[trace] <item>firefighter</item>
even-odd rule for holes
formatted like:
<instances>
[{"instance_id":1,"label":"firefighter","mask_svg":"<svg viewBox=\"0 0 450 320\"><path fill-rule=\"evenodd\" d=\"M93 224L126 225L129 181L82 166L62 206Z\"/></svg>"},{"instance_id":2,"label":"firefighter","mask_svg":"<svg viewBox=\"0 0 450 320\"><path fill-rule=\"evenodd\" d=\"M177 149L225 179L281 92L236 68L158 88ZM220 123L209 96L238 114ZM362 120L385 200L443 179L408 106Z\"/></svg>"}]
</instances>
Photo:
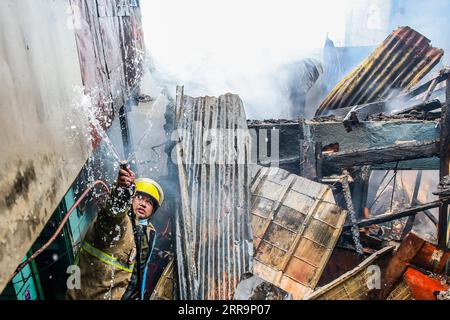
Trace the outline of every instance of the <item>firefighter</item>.
<instances>
[{"instance_id":1,"label":"firefighter","mask_svg":"<svg viewBox=\"0 0 450 320\"><path fill-rule=\"evenodd\" d=\"M147 266L153 249L156 236L156 231L149 219L163 203L164 197L162 188L153 180L146 178L137 179L133 171L127 166L121 165L117 180L113 185L109 194L98 213L97 217L89 229L83 242L78 257L78 265L80 269L80 276L79 287L70 288L67 293L67 299L104 299L108 300L131 299L143 299L149 294L145 292L145 286L147 274Z\"/></svg>"}]
</instances>

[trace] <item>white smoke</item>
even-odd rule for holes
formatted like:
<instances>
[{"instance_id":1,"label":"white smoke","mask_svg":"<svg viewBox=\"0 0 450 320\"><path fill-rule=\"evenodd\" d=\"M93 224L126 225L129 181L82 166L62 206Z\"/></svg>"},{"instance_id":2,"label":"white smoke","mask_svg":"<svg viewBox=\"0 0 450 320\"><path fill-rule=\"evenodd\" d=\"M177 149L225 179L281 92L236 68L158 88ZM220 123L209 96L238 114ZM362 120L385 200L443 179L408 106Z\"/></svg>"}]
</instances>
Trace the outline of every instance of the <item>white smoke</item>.
<instances>
[{"instance_id":1,"label":"white smoke","mask_svg":"<svg viewBox=\"0 0 450 320\"><path fill-rule=\"evenodd\" d=\"M345 37L346 15L348 0L335 1L323 0L310 1L294 0L276 0L267 1L249 0L243 1L235 0L219 1L197 0L153 0L141 1L144 30L147 48L154 59L157 70L168 74L184 85L186 94L194 96L212 95L216 96L228 92L239 94L244 102L248 118L279 118L287 116L289 100L284 90L287 85L279 73L283 65L306 58L319 58L327 33L337 44L342 46ZM315 51L319 56L314 56L313 49L320 49Z\"/></svg>"},{"instance_id":2,"label":"white smoke","mask_svg":"<svg viewBox=\"0 0 450 320\"><path fill-rule=\"evenodd\" d=\"M245 105L248 118L287 118L290 102L286 90L289 85L283 72L286 66L305 58L322 59L322 50L327 34L336 47L351 46L378 46L396 27L407 25L422 33L432 41L432 45L450 51L450 40L445 31L450 28L450 0L435 0L431 1L411 0L386 1L382 0L244 0L189 0L154 0L141 2L146 46L154 60L156 69L177 83L184 84L186 94L194 96L212 95L216 96L229 92L239 94ZM351 60L352 53L348 51L346 58ZM444 62L449 62L446 54Z\"/></svg>"}]
</instances>

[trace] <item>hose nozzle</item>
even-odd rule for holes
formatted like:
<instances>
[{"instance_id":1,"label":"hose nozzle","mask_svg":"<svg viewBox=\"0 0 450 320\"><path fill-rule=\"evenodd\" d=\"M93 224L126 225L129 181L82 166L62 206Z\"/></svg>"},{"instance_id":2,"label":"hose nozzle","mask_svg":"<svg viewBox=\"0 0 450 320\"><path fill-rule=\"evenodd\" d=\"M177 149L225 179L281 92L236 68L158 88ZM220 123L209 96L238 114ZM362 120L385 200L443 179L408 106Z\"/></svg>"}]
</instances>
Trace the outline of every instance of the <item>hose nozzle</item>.
<instances>
[{"instance_id":1,"label":"hose nozzle","mask_svg":"<svg viewBox=\"0 0 450 320\"><path fill-rule=\"evenodd\" d=\"M129 165L127 161L122 161L124 162L118 162L120 163L120 167L121 169L125 169L125 171L128 167L129 169Z\"/></svg>"}]
</instances>

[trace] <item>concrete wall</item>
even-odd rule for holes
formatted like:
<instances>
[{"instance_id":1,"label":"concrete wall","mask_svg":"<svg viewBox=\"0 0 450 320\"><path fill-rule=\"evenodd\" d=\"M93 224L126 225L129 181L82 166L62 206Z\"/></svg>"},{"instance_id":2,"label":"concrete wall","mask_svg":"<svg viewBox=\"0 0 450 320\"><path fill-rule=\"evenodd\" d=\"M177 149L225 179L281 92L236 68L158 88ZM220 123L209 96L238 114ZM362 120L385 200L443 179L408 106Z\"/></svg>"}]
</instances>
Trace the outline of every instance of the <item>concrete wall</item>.
<instances>
[{"instance_id":1,"label":"concrete wall","mask_svg":"<svg viewBox=\"0 0 450 320\"><path fill-rule=\"evenodd\" d=\"M0 157L0 244L0 291L5 286L10 276L37 236L74 179L90 153L90 145L85 143L85 132L74 133L65 129L74 95L73 88L82 84L74 33L67 26L67 1L4 0L0 2L0 94L1 98L0 119L0 134L2 138L2 151ZM77 128L87 127L81 125Z\"/></svg>"},{"instance_id":2,"label":"concrete wall","mask_svg":"<svg viewBox=\"0 0 450 320\"><path fill-rule=\"evenodd\" d=\"M0 291L5 287L15 269L45 225L99 141L90 128L82 102L85 94L89 94L92 104L88 104L88 108L96 108L96 116L104 128L112 127L110 131L117 137L118 110L138 90L142 69L144 47L138 2L131 0L1 0L0 5L0 112L0 133L3 138L3 146L0 158L0 269Z\"/></svg>"}]
</instances>

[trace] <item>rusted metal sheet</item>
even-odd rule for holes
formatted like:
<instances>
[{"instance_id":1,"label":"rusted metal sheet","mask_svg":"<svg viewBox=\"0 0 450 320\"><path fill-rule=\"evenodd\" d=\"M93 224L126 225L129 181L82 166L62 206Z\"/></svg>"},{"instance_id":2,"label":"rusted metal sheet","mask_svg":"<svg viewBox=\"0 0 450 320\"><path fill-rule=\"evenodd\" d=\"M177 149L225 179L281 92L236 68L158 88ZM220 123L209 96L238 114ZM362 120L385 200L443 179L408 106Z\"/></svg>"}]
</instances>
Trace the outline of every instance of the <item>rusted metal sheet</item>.
<instances>
[{"instance_id":1,"label":"rusted metal sheet","mask_svg":"<svg viewBox=\"0 0 450 320\"><path fill-rule=\"evenodd\" d=\"M345 211L336 205L331 188L326 186L295 175L278 168L265 168L257 166L251 188L252 196L251 216L254 238L255 257L254 262L254 274L292 294L294 299L301 299L315 288L340 234L347 215Z\"/></svg>"},{"instance_id":2,"label":"rusted metal sheet","mask_svg":"<svg viewBox=\"0 0 450 320\"><path fill-rule=\"evenodd\" d=\"M444 54L443 50L432 47L429 40L416 31L408 27L401 27L396 30L368 57L342 80L338 83L324 99L316 112L316 116L323 114L327 111L386 99L398 94L402 91L409 89L420 81L440 60Z\"/></svg>"},{"instance_id":3,"label":"rusted metal sheet","mask_svg":"<svg viewBox=\"0 0 450 320\"><path fill-rule=\"evenodd\" d=\"M369 298L369 292L371 288L369 276L370 277L374 274L369 268L370 266L377 265L377 261L386 255L392 252L393 247L386 247L373 254L352 270L346 273L334 281L317 290L306 298L306 300L365 300Z\"/></svg>"},{"instance_id":4,"label":"rusted metal sheet","mask_svg":"<svg viewBox=\"0 0 450 320\"><path fill-rule=\"evenodd\" d=\"M91 1L79 0L70 0L70 7L74 16L74 28L83 82L85 93L90 96L94 105L98 109L99 120L103 127L107 128L114 116L130 97L139 84L143 72L144 50L144 41L141 22L140 9L135 2L127 0L95 0Z\"/></svg>"},{"instance_id":5,"label":"rusted metal sheet","mask_svg":"<svg viewBox=\"0 0 450 320\"><path fill-rule=\"evenodd\" d=\"M174 296L173 297L174 283L175 282L174 275L174 260L172 259L165 268L163 273L158 281L156 286L151 296L150 300L173 300Z\"/></svg>"},{"instance_id":6,"label":"rusted metal sheet","mask_svg":"<svg viewBox=\"0 0 450 320\"><path fill-rule=\"evenodd\" d=\"M176 237L179 295L180 299L232 299L235 289L243 274L251 272L253 251L252 245L251 228L249 220L250 180L248 165L250 157L249 137L245 113L242 101L237 95L228 94L217 97L204 97L194 98L183 95L180 86L177 90L177 120L178 130L181 140L178 144L177 156L182 204L182 209L176 218L177 239Z\"/></svg>"}]
</instances>

